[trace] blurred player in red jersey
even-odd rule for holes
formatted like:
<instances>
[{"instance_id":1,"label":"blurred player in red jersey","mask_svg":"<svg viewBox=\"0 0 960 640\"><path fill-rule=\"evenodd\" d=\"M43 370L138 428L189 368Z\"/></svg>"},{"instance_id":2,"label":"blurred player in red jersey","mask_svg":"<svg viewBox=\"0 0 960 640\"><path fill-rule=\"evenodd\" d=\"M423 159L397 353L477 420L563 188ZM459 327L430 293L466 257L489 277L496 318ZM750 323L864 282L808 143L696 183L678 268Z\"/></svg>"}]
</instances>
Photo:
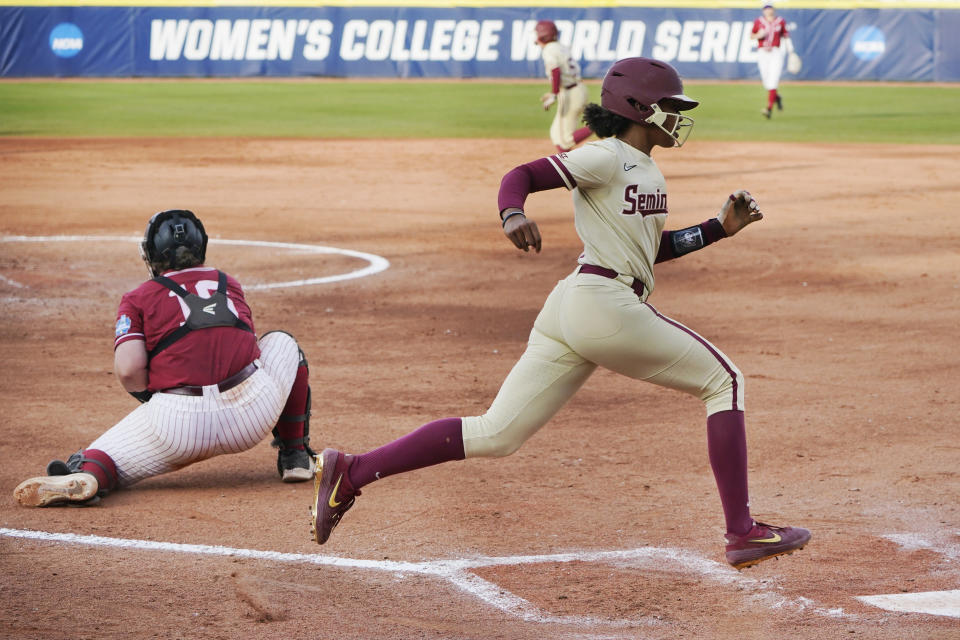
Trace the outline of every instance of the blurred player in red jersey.
<instances>
[{"instance_id":1,"label":"blurred player in red jersey","mask_svg":"<svg viewBox=\"0 0 960 640\"><path fill-rule=\"evenodd\" d=\"M204 263L208 237L199 219L189 210L170 210L157 213L149 221L140 250L152 278L123 296L117 315L114 349L114 368L121 385L142 404L83 450L73 453L66 462L56 460L47 465L47 475L27 479L13 493L22 506L45 506L66 503L89 503L108 492L224 453L236 453L252 448L273 430L279 450L277 468L284 482L304 481L313 478L313 453L308 446L310 394L307 363L293 336L277 330L256 338L250 309L237 280Z\"/></svg>"},{"instance_id":2,"label":"blurred player in red jersey","mask_svg":"<svg viewBox=\"0 0 960 640\"><path fill-rule=\"evenodd\" d=\"M585 126L577 128L588 100L588 90L581 80L579 64L571 56L567 48L558 41L558 30L554 22L547 20L541 20L535 25L536 42L540 48L546 74L551 83L550 91L542 95L541 102L545 111L556 103L557 109L550 131L551 140L559 151L564 152L570 150L591 135L591 130Z\"/></svg>"},{"instance_id":3,"label":"blurred player in red jersey","mask_svg":"<svg viewBox=\"0 0 960 640\"><path fill-rule=\"evenodd\" d=\"M762 15L755 20L752 29L751 38L758 42L758 66L763 86L767 90L768 96L767 104L762 113L768 120L771 116L774 104L779 111L783 109L782 99L778 91L779 84L786 56L794 51L784 19L778 15L773 5L768 3L763 6Z\"/></svg>"}]
</instances>

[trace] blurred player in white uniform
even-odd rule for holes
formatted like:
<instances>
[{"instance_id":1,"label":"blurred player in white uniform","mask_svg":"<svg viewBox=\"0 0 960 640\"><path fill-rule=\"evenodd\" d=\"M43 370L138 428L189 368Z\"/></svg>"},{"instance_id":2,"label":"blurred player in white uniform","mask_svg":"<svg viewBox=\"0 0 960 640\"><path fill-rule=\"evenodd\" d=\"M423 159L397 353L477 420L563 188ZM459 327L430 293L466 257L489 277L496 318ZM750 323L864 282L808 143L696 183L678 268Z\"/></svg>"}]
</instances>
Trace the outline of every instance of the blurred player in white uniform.
<instances>
[{"instance_id":1,"label":"blurred player in white uniform","mask_svg":"<svg viewBox=\"0 0 960 640\"><path fill-rule=\"evenodd\" d=\"M547 77L551 83L551 90L540 97L543 108L547 110L556 103L557 109L550 131L551 140L559 151L564 152L570 150L591 135L590 127L578 127L589 96L587 88L581 81L579 64L571 57L567 48L558 41L558 29L553 21L543 20L536 23L536 42L541 48L541 55Z\"/></svg>"},{"instance_id":2,"label":"blurred player in white uniform","mask_svg":"<svg viewBox=\"0 0 960 640\"><path fill-rule=\"evenodd\" d=\"M584 119L601 139L571 151L521 165L504 175L497 200L504 232L519 250L541 249L540 230L522 209L530 193L564 187L573 193L574 224L585 246L575 269L559 282L547 298L531 330L527 348L502 385L492 404L483 415L435 420L390 443L358 456L327 448L319 455L313 512L314 539L322 545L365 486L391 475L467 457L499 457L511 454L551 419L600 366L632 378L698 397L705 409L707 448L726 522L726 560L739 569L804 547L811 533L799 527L776 527L753 520L748 497L743 375L727 356L700 335L656 310L647 300L654 287L654 264L681 257L737 232L763 217L752 195L740 189L724 200L716 217L682 230L665 230L668 207L666 181L650 155L654 147L681 147L694 121L681 113L699 104L684 94L681 80L671 65L648 58L628 58L615 63L602 82L601 105L587 105ZM583 424L582 437L602 451L607 430L619 427L600 422ZM676 440L675 433L646 424L643 433L650 440ZM598 510L613 490L597 487ZM585 474L596 463L585 451ZM509 490L493 488L503 500L511 500ZM710 288L709 277L700 286Z\"/></svg>"},{"instance_id":3,"label":"blurred player in white uniform","mask_svg":"<svg viewBox=\"0 0 960 640\"><path fill-rule=\"evenodd\" d=\"M774 105L782 112L783 106L778 88L786 56L790 54L792 67L799 64L799 58L795 55L792 42L789 36L784 18L778 16L772 4L764 4L762 11L762 15L755 20L752 29L751 38L758 42L758 66L763 86L767 90L768 96L767 107L762 111L765 118L770 119ZM795 73L800 68L790 68Z\"/></svg>"}]
</instances>

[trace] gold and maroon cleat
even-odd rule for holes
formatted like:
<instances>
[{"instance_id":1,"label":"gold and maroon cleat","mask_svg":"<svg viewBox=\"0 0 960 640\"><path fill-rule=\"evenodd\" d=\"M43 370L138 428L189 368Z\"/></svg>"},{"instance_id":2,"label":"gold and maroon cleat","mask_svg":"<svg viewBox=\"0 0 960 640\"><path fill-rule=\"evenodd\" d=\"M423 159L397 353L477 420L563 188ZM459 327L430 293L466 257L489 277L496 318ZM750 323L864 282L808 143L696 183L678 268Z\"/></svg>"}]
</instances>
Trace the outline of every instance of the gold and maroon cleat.
<instances>
[{"instance_id":1,"label":"gold and maroon cleat","mask_svg":"<svg viewBox=\"0 0 960 640\"><path fill-rule=\"evenodd\" d=\"M353 506L355 499L361 492L352 488L347 473L349 466L350 456L329 447L316 456L315 485L315 493L311 513L311 535L318 544L324 544L345 513Z\"/></svg>"},{"instance_id":2,"label":"gold and maroon cleat","mask_svg":"<svg viewBox=\"0 0 960 640\"><path fill-rule=\"evenodd\" d=\"M759 563L765 560L782 555L788 555L803 548L811 538L810 532L806 529L795 527L778 527L754 521L754 526L746 534L740 535L728 533L726 537L726 558L729 564L739 570Z\"/></svg>"}]
</instances>

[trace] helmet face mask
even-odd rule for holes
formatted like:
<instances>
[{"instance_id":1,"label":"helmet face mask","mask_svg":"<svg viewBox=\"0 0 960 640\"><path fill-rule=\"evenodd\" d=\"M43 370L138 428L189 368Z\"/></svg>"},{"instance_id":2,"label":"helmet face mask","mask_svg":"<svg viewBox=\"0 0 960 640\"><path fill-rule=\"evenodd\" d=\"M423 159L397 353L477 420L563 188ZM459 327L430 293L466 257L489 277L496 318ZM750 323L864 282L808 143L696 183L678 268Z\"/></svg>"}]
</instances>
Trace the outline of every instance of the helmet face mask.
<instances>
[{"instance_id":1,"label":"helmet face mask","mask_svg":"<svg viewBox=\"0 0 960 640\"><path fill-rule=\"evenodd\" d=\"M636 57L619 60L609 69L604 79L601 94L601 106L611 112L641 124L655 126L671 136L675 146L682 146L692 130L694 120L678 112L695 108L700 103L685 95L680 77L672 65L650 58ZM673 106L674 113L664 112L661 105ZM669 128L664 126L672 115L676 118Z\"/></svg>"},{"instance_id":2,"label":"helmet face mask","mask_svg":"<svg viewBox=\"0 0 960 640\"><path fill-rule=\"evenodd\" d=\"M682 147L689 136L695 123L694 119L690 117L679 113L666 112L662 111L659 105L655 103L649 107L654 112L649 117L645 118L644 122L655 126L664 132L672 138L676 147ZM669 129L663 125L671 118L673 118L672 126Z\"/></svg>"},{"instance_id":3,"label":"helmet face mask","mask_svg":"<svg viewBox=\"0 0 960 640\"><path fill-rule=\"evenodd\" d=\"M153 215L148 223L143 239L140 244L140 255L146 264L151 275L155 277L167 268L183 268L177 255L184 253L177 250L181 247L186 248L189 255L201 264L204 262L208 238L203 226L199 219L189 210L174 209L159 212Z\"/></svg>"}]
</instances>

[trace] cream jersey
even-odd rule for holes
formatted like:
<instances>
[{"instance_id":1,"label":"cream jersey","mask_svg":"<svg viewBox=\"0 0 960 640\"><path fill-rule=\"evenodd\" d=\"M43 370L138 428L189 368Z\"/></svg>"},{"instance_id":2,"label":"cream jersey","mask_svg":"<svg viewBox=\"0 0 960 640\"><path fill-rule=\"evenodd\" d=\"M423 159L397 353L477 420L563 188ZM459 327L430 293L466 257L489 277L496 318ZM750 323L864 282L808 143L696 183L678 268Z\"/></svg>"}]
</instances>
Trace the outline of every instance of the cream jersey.
<instances>
[{"instance_id":1,"label":"cream jersey","mask_svg":"<svg viewBox=\"0 0 960 640\"><path fill-rule=\"evenodd\" d=\"M621 274L640 279L650 292L654 287L654 265L668 212L665 179L651 157L614 137L589 143L578 149L549 157L573 195L576 231L584 244L584 251L579 260L580 264L591 264L612 269Z\"/></svg>"},{"instance_id":2,"label":"cream jersey","mask_svg":"<svg viewBox=\"0 0 960 640\"><path fill-rule=\"evenodd\" d=\"M560 90L579 83L581 81L579 64L573 59L565 46L555 40L545 45L542 49L541 55L544 65L547 78L552 80L552 71L556 68L560 68Z\"/></svg>"}]
</instances>

